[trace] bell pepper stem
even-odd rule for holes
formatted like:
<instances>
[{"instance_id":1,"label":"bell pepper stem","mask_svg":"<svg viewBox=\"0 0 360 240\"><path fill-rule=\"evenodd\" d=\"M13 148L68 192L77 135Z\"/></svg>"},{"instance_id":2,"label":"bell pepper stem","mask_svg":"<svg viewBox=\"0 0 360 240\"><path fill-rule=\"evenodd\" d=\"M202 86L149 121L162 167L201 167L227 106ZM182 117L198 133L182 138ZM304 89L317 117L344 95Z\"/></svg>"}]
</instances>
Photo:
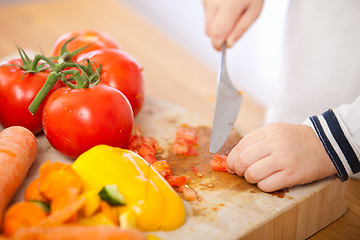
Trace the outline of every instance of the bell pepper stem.
<instances>
[{"instance_id":1,"label":"bell pepper stem","mask_svg":"<svg viewBox=\"0 0 360 240\"><path fill-rule=\"evenodd\" d=\"M48 77L45 83L36 96L29 106L29 110L33 115L37 111L40 105L43 101L53 86L54 86L58 79L62 75L59 73L51 72Z\"/></svg>"}]
</instances>

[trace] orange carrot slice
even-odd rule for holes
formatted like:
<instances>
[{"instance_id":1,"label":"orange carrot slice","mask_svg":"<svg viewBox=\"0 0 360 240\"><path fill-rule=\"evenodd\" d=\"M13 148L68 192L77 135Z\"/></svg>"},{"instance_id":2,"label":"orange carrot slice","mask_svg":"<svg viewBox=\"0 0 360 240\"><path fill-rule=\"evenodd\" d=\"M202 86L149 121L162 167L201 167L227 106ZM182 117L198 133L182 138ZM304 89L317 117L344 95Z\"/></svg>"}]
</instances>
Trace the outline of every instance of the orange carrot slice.
<instances>
[{"instance_id":1,"label":"orange carrot slice","mask_svg":"<svg viewBox=\"0 0 360 240\"><path fill-rule=\"evenodd\" d=\"M49 227L58 226L66 222L82 208L85 202L85 198L86 197L83 196L79 197L74 201L67 205L61 210L56 211L49 216L40 223L41 226L45 227Z\"/></svg>"},{"instance_id":2,"label":"orange carrot slice","mask_svg":"<svg viewBox=\"0 0 360 240\"><path fill-rule=\"evenodd\" d=\"M82 181L80 177L71 166L71 165L58 162L51 163L48 161L42 165L40 169L39 182L38 186L40 193L48 199L51 200L57 197L64 189L71 188L75 188L81 190L82 186Z\"/></svg>"},{"instance_id":3,"label":"orange carrot slice","mask_svg":"<svg viewBox=\"0 0 360 240\"><path fill-rule=\"evenodd\" d=\"M59 211L63 211L64 208L74 202L79 194L79 189L75 188L66 188L68 189L64 189L58 197L53 199L51 202L50 207L50 214L54 214ZM74 215L69 218L66 222L68 223L72 223L77 221L77 212L75 212Z\"/></svg>"},{"instance_id":4,"label":"orange carrot slice","mask_svg":"<svg viewBox=\"0 0 360 240\"><path fill-rule=\"evenodd\" d=\"M25 191L24 196L24 200L27 201L35 201L48 202L48 201L40 192L38 188L39 183L39 179L37 178L36 178L29 184Z\"/></svg>"},{"instance_id":5,"label":"orange carrot slice","mask_svg":"<svg viewBox=\"0 0 360 240\"><path fill-rule=\"evenodd\" d=\"M111 240L115 239L128 240L144 240L146 239L144 234L138 230L133 229L123 230L118 227L106 226L90 226L68 225L62 225L64 226L52 227L34 227L21 229L13 236L12 240L26 240L30 239L53 240L81 240L85 239L98 240Z\"/></svg>"},{"instance_id":6,"label":"orange carrot slice","mask_svg":"<svg viewBox=\"0 0 360 240\"><path fill-rule=\"evenodd\" d=\"M37 151L37 142L35 137L32 132L23 127L16 126L7 128L0 132L0 184L0 226L2 226L2 219L3 213L10 200L24 179L31 165L35 159Z\"/></svg>"},{"instance_id":7,"label":"orange carrot slice","mask_svg":"<svg viewBox=\"0 0 360 240\"><path fill-rule=\"evenodd\" d=\"M5 236L10 236L14 234L18 229L37 225L43 220L47 217L46 212L40 207L34 203L30 202L18 202L9 207L5 213L4 217L3 232Z\"/></svg>"},{"instance_id":8,"label":"orange carrot slice","mask_svg":"<svg viewBox=\"0 0 360 240\"><path fill-rule=\"evenodd\" d=\"M116 210L112 207L105 201L101 201L100 206L100 211L105 214L108 218L116 224L118 225L119 223L118 214L117 216Z\"/></svg>"}]
</instances>

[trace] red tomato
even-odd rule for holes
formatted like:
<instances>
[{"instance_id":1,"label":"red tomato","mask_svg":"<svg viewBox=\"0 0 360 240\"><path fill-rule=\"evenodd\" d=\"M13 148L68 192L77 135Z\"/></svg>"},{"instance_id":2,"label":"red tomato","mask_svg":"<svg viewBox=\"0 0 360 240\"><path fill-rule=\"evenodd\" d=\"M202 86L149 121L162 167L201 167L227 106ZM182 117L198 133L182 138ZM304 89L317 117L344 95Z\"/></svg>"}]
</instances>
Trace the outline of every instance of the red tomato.
<instances>
[{"instance_id":1,"label":"red tomato","mask_svg":"<svg viewBox=\"0 0 360 240\"><path fill-rule=\"evenodd\" d=\"M134 122L133 113L129 103L125 96L118 90L103 84L99 84L90 88L82 89L71 89L67 87L61 88L55 91L48 99L44 107L43 114L43 126L45 135L51 145L58 151L71 158L77 158L80 154L97 145L104 144L115 147L126 148L130 139Z\"/></svg>"},{"instance_id":2,"label":"red tomato","mask_svg":"<svg viewBox=\"0 0 360 240\"><path fill-rule=\"evenodd\" d=\"M25 71L17 66L3 66L6 65L22 65L22 59L17 59L2 63L0 67L0 101L1 105L0 110L0 123L4 128L17 125L27 128L35 134L42 131L42 127L41 116L43 107L46 100L41 104L38 111L34 115L27 109L32 101L45 82L49 74L49 69L38 73L27 73L25 76ZM56 89L64 85L59 81L55 85L50 92L50 94Z\"/></svg>"},{"instance_id":3,"label":"red tomato","mask_svg":"<svg viewBox=\"0 0 360 240\"><path fill-rule=\"evenodd\" d=\"M121 91L128 99L132 107L135 116L139 113L143 105L144 99L144 81L143 76L142 69L136 60L131 56L125 52L121 50L117 49L100 49L102 50L97 50L84 54L80 55L76 60L78 63L82 63L85 59L90 59L98 68L101 64L102 69L101 74L101 82L109 85Z\"/></svg>"},{"instance_id":4,"label":"red tomato","mask_svg":"<svg viewBox=\"0 0 360 240\"><path fill-rule=\"evenodd\" d=\"M210 162L211 166L211 168L215 171L222 171L227 172L226 163L227 157L225 155L221 155L217 153L216 152L213 156L213 157Z\"/></svg>"},{"instance_id":5,"label":"red tomato","mask_svg":"<svg viewBox=\"0 0 360 240\"><path fill-rule=\"evenodd\" d=\"M54 56L59 56L61 53L61 49L65 42L71 38L76 37L75 39L71 41L67 44L67 48L69 52L76 50L87 45L90 45L80 53L84 53L99 49L108 48L114 48L118 49L119 47L118 43L110 36L103 32L91 30L86 30L84 31L80 31L70 32L65 34L58 38L53 47L52 54Z\"/></svg>"}]
</instances>

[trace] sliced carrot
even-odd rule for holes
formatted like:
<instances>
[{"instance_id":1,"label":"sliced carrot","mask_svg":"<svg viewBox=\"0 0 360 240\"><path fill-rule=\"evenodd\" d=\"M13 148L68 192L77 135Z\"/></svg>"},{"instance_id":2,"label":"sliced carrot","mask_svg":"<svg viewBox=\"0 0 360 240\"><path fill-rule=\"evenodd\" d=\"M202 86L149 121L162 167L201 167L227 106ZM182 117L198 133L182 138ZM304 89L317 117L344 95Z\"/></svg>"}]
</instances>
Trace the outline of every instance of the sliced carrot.
<instances>
[{"instance_id":1,"label":"sliced carrot","mask_svg":"<svg viewBox=\"0 0 360 240\"><path fill-rule=\"evenodd\" d=\"M68 189L64 189L59 196L55 198L51 201L50 208L50 213L53 214L57 212L57 211L61 211L67 206L71 203L74 202L79 194L79 189L75 188L66 188ZM72 223L77 222L77 218L78 216L77 212L67 220L66 223Z\"/></svg>"},{"instance_id":2,"label":"sliced carrot","mask_svg":"<svg viewBox=\"0 0 360 240\"><path fill-rule=\"evenodd\" d=\"M10 236L14 234L18 229L37 225L43 220L47 218L47 214L44 210L34 203L30 202L19 202L10 206L5 213L4 217L3 232L5 236Z\"/></svg>"},{"instance_id":3,"label":"sliced carrot","mask_svg":"<svg viewBox=\"0 0 360 240\"><path fill-rule=\"evenodd\" d=\"M75 188L80 191L82 187L82 181L80 177L71 166L70 164L66 164L58 162L51 163L48 161L42 165L40 169L39 182L39 186L38 186L40 193L48 199L51 200L57 197L64 189L71 188Z\"/></svg>"},{"instance_id":4,"label":"sliced carrot","mask_svg":"<svg viewBox=\"0 0 360 240\"><path fill-rule=\"evenodd\" d=\"M127 240L145 240L145 235L138 230L133 229L123 230L118 227L106 226L90 226L68 225L62 225L64 226L52 227L33 227L24 229L20 229L13 237L12 240L27 240L31 239L52 240L81 240L85 239L98 240L112 240L116 239Z\"/></svg>"},{"instance_id":5,"label":"sliced carrot","mask_svg":"<svg viewBox=\"0 0 360 240\"><path fill-rule=\"evenodd\" d=\"M45 227L49 227L58 226L66 222L82 208L85 202L85 198L86 197L82 196L76 199L76 200L72 202L67 205L61 210L56 211L49 216L40 223L41 226Z\"/></svg>"},{"instance_id":6,"label":"sliced carrot","mask_svg":"<svg viewBox=\"0 0 360 240\"><path fill-rule=\"evenodd\" d=\"M24 179L31 165L34 161L37 153L37 141L32 132L23 127L15 126L7 128L0 132L0 184L0 228L2 225L2 221L3 213L10 200Z\"/></svg>"},{"instance_id":7,"label":"sliced carrot","mask_svg":"<svg viewBox=\"0 0 360 240\"><path fill-rule=\"evenodd\" d=\"M40 192L38 187L39 185L39 180L40 179L36 178L29 184L25 191L24 196L24 200L27 201L34 201L49 202Z\"/></svg>"},{"instance_id":8,"label":"sliced carrot","mask_svg":"<svg viewBox=\"0 0 360 240\"><path fill-rule=\"evenodd\" d=\"M105 201L101 201L100 206L100 211L105 214L108 218L116 224L119 224L119 220L118 215L116 210L112 207Z\"/></svg>"}]
</instances>

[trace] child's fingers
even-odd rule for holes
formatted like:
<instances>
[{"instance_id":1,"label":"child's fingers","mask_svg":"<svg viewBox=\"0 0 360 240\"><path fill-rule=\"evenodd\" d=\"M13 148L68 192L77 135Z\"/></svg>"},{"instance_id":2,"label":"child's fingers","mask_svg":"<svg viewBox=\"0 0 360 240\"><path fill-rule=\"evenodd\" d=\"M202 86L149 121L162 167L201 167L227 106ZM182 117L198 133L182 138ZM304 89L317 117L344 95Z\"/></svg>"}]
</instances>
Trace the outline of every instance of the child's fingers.
<instances>
[{"instance_id":1,"label":"child's fingers","mask_svg":"<svg viewBox=\"0 0 360 240\"><path fill-rule=\"evenodd\" d=\"M263 129L258 129L248 134L240 140L238 144L232 149L227 158L226 166L229 172L231 173L235 173L235 169L234 165L237 160L242 152L246 149L250 147L252 145L260 141L265 137L265 133L261 130Z\"/></svg>"},{"instance_id":2,"label":"child's fingers","mask_svg":"<svg viewBox=\"0 0 360 240\"><path fill-rule=\"evenodd\" d=\"M247 168L244 174L245 179L250 183L257 183L262 180L281 170L281 163L275 159L272 155L269 155L255 162Z\"/></svg>"},{"instance_id":3,"label":"child's fingers","mask_svg":"<svg viewBox=\"0 0 360 240\"><path fill-rule=\"evenodd\" d=\"M232 30L228 36L226 41L229 48L233 46L234 43L238 40L257 18L261 12L262 6L257 5L249 7L243 14L237 22L235 26Z\"/></svg>"},{"instance_id":4,"label":"child's fingers","mask_svg":"<svg viewBox=\"0 0 360 240\"><path fill-rule=\"evenodd\" d=\"M252 165L258 161L269 155L270 155L270 148L269 150L267 143L266 145L266 141L259 141L250 146L240 153L235 161L234 166L234 170L238 176L244 176L245 171Z\"/></svg>"},{"instance_id":5,"label":"child's fingers","mask_svg":"<svg viewBox=\"0 0 360 240\"><path fill-rule=\"evenodd\" d=\"M258 188L265 192L273 192L284 188L293 186L292 179L287 175L285 171L279 171L262 180L257 183Z\"/></svg>"},{"instance_id":6,"label":"child's fingers","mask_svg":"<svg viewBox=\"0 0 360 240\"><path fill-rule=\"evenodd\" d=\"M220 7L217 12L210 29L211 34L210 36L212 41L212 45L213 45L215 49L220 49L222 45L226 40L226 39L235 25L240 16L246 8L246 4L242 1L235 4L225 4Z\"/></svg>"},{"instance_id":7,"label":"child's fingers","mask_svg":"<svg viewBox=\"0 0 360 240\"><path fill-rule=\"evenodd\" d=\"M237 22L230 34L228 35L227 42L228 47L232 47L232 46L247 30L253 23L257 18L261 12L262 6L262 5L261 1L255 1L243 14L239 20Z\"/></svg>"},{"instance_id":8,"label":"child's fingers","mask_svg":"<svg viewBox=\"0 0 360 240\"><path fill-rule=\"evenodd\" d=\"M203 0L204 11L205 17L205 29L206 35L211 36L211 31L214 19L218 11L218 6L212 3L214 2L210 1Z\"/></svg>"}]
</instances>

